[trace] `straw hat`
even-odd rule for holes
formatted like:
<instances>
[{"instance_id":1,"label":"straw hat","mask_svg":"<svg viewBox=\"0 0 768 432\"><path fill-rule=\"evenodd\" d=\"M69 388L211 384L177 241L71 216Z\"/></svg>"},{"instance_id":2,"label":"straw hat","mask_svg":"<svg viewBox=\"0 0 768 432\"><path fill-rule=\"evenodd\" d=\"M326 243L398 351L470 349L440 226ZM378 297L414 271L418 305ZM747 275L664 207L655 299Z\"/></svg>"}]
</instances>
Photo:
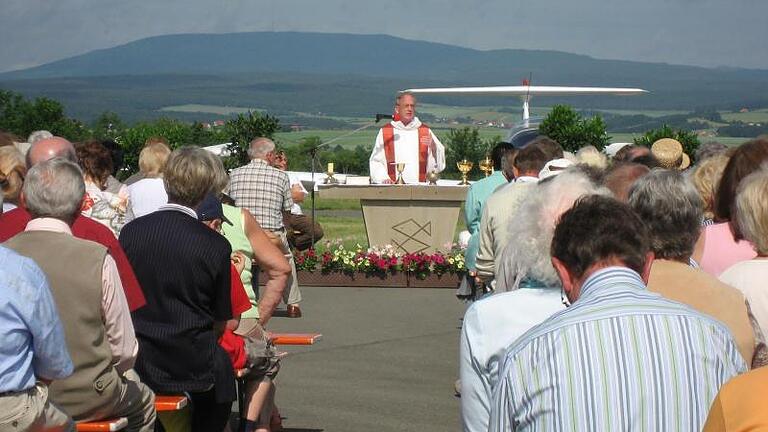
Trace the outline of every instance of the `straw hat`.
<instances>
[{"instance_id":1,"label":"straw hat","mask_svg":"<svg viewBox=\"0 0 768 432\"><path fill-rule=\"evenodd\" d=\"M690 157L683 152L683 148L680 142L671 138L663 138L654 142L651 148L651 151L654 157L658 160L663 168L683 170L690 166Z\"/></svg>"}]
</instances>

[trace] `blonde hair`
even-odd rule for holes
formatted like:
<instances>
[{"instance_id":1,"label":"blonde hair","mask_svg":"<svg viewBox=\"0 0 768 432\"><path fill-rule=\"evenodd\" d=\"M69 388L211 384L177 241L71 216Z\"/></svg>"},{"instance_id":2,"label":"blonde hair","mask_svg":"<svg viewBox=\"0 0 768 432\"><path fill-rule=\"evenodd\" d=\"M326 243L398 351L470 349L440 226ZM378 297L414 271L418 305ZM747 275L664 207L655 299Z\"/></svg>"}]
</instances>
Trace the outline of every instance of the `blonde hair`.
<instances>
[{"instance_id":1,"label":"blonde hair","mask_svg":"<svg viewBox=\"0 0 768 432\"><path fill-rule=\"evenodd\" d=\"M4 146L0 148L0 188L2 191L4 201L15 204L19 204L19 198L27 171L24 156L15 146Z\"/></svg>"},{"instance_id":2,"label":"blonde hair","mask_svg":"<svg viewBox=\"0 0 768 432\"><path fill-rule=\"evenodd\" d=\"M595 147L591 145L588 145L581 148L577 151L575 156L577 160L577 163L582 163L596 168L603 169L607 168L607 156L603 153L602 153Z\"/></svg>"},{"instance_id":3,"label":"blonde hair","mask_svg":"<svg viewBox=\"0 0 768 432\"><path fill-rule=\"evenodd\" d=\"M161 176L163 170L170 154L171 154L171 150L165 143L159 142L155 142L145 146L140 153L139 160L139 164L140 172L149 177L157 177Z\"/></svg>"},{"instance_id":4,"label":"blonde hair","mask_svg":"<svg viewBox=\"0 0 768 432\"><path fill-rule=\"evenodd\" d=\"M735 202L735 214L733 219L737 236L752 242L759 255L763 256L768 255L768 193L768 166L764 165L761 169L747 176L740 184Z\"/></svg>"},{"instance_id":5,"label":"blonde hair","mask_svg":"<svg viewBox=\"0 0 768 432\"><path fill-rule=\"evenodd\" d=\"M705 218L710 219L714 219L714 207L715 193L725 168L729 160L729 156L722 154L706 158L698 163L691 174L691 179L704 205L703 213Z\"/></svg>"}]
</instances>

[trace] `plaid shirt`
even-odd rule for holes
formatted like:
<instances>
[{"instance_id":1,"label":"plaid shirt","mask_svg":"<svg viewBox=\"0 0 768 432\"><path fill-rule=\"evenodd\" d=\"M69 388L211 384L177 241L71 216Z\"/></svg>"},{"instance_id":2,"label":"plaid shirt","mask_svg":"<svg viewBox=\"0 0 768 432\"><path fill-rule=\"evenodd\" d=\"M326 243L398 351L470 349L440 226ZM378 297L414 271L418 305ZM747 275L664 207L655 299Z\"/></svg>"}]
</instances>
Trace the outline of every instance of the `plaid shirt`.
<instances>
[{"instance_id":1,"label":"plaid shirt","mask_svg":"<svg viewBox=\"0 0 768 432\"><path fill-rule=\"evenodd\" d=\"M270 166L262 159L253 159L249 164L233 170L230 176L231 180L228 189L228 194L236 201L236 206L249 210L264 229L271 231L276 231L284 229L282 211L290 211L293 204L290 191L290 183L288 175L284 172Z\"/></svg>"}]
</instances>

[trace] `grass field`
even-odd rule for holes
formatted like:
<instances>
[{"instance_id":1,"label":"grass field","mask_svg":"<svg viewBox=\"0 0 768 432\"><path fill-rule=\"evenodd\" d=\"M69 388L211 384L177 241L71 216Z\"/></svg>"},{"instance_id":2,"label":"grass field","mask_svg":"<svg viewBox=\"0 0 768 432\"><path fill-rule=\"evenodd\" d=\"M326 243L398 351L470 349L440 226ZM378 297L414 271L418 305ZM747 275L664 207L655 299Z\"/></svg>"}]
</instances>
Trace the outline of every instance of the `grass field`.
<instances>
[{"instance_id":1,"label":"grass field","mask_svg":"<svg viewBox=\"0 0 768 432\"><path fill-rule=\"evenodd\" d=\"M220 115L243 114L252 111L264 111L258 108L238 107L194 104L186 104L184 105L168 106L160 109L160 111L180 112L189 113L208 113Z\"/></svg>"},{"instance_id":2,"label":"grass field","mask_svg":"<svg viewBox=\"0 0 768 432\"><path fill-rule=\"evenodd\" d=\"M727 121L740 121L746 123L768 123L768 109L760 109L758 110L750 111L745 113L737 112L721 112L722 118Z\"/></svg>"}]
</instances>

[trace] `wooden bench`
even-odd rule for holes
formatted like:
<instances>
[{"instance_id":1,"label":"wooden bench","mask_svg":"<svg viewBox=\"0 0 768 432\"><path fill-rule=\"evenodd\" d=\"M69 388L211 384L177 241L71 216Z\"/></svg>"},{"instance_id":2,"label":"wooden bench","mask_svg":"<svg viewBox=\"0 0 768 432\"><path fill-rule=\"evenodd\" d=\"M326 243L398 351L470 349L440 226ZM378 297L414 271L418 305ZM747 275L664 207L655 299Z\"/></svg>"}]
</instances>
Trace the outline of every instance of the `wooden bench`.
<instances>
[{"instance_id":1,"label":"wooden bench","mask_svg":"<svg viewBox=\"0 0 768 432\"><path fill-rule=\"evenodd\" d=\"M119 431L127 427L129 421L124 417L115 419L90 422L80 422L76 424L76 430L79 432L88 432L111 431Z\"/></svg>"},{"instance_id":2,"label":"wooden bench","mask_svg":"<svg viewBox=\"0 0 768 432\"><path fill-rule=\"evenodd\" d=\"M186 396L169 396L167 395L159 396L155 395L155 408L157 412L161 412L176 411L180 410L187 406L188 400Z\"/></svg>"},{"instance_id":3,"label":"wooden bench","mask_svg":"<svg viewBox=\"0 0 768 432\"><path fill-rule=\"evenodd\" d=\"M270 338L275 345L313 345L318 340L322 338L322 334L316 333L270 333Z\"/></svg>"}]
</instances>

